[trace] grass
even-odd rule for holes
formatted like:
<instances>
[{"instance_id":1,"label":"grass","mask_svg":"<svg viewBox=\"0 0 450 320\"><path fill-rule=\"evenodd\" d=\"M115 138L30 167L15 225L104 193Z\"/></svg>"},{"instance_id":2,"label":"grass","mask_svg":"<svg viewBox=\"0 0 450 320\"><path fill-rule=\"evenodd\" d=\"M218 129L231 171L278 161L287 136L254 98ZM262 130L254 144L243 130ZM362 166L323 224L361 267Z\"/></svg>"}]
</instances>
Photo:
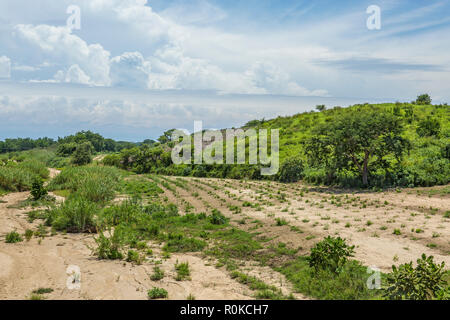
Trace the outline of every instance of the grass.
<instances>
[{"instance_id":1,"label":"grass","mask_svg":"<svg viewBox=\"0 0 450 320\"><path fill-rule=\"evenodd\" d=\"M8 243L15 243L22 242L23 240L23 239L19 233L15 231L12 231L6 235L5 242Z\"/></svg>"},{"instance_id":2,"label":"grass","mask_svg":"<svg viewBox=\"0 0 450 320\"><path fill-rule=\"evenodd\" d=\"M190 271L189 264L188 262L180 263L177 262L175 266L175 269L177 273L177 275L175 278L177 281L190 280Z\"/></svg>"},{"instance_id":3,"label":"grass","mask_svg":"<svg viewBox=\"0 0 450 320\"><path fill-rule=\"evenodd\" d=\"M320 270L317 272L310 268L306 257L300 257L295 260L275 269L285 275L288 280L293 283L295 290L298 292L317 299L336 300L349 300L372 299L381 297L379 293L375 290L369 290L366 285L366 281L368 277L367 272L367 268L355 261L349 261L338 274L327 270Z\"/></svg>"},{"instance_id":4,"label":"grass","mask_svg":"<svg viewBox=\"0 0 450 320\"><path fill-rule=\"evenodd\" d=\"M164 278L165 274L163 270L158 266L155 266L153 269L153 273L150 277L151 280L154 281L158 281Z\"/></svg>"}]
</instances>

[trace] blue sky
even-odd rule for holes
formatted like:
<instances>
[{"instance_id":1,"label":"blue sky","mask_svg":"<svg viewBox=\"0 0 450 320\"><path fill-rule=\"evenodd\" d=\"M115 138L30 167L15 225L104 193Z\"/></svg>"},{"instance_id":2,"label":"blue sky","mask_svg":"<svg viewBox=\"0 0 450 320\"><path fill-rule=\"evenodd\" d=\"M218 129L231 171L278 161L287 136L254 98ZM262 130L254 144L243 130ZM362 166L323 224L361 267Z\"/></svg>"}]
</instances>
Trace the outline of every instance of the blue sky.
<instances>
[{"instance_id":1,"label":"blue sky","mask_svg":"<svg viewBox=\"0 0 450 320\"><path fill-rule=\"evenodd\" d=\"M159 0L155 1L135 0L3 0L0 4L0 138L19 136L61 136L83 129L90 129L116 139L139 140L156 137L163 131L174 127L191 129L194 120L203 120L204 126L216 128L241 125L250 119L291 114L313 109L316 104L323 103L330 106L362 102L409 101L424 92L430 93L435 102L450 102L450 0L331 1L207 0ZM368 30L366 8L375 4L381 8L381 30ZM68 5L76 5L80 8L81 30L70 30L66 25Z\"/></svg>"}]
</instances>

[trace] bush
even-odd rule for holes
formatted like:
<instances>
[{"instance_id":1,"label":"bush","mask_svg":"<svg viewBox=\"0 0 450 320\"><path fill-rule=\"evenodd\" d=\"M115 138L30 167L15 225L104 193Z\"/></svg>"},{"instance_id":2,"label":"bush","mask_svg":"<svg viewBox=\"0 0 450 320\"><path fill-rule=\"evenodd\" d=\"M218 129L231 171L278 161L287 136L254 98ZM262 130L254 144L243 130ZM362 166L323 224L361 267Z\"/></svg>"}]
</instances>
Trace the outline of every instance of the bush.
<instances>
[{"instance_id":1,"label":"bush","mask_svg":"<svg viewBox=\"0 0 450 320\"><path fill-rule=\"evenodd\" d=\"M148 291L148 297L151 299L161 299L166 298L168 297L168 293L165 289L154 287L154 288Z\"/></svg>"},{"instance_id":2,"label":"bush","mask_svg":"<svg viewBox=\"0 0 450 320\"><path fill-rule=\"evenodd\" d=\"M187 262L183 263L179 263L177 262L175 266L175 269L177 273L177 275L175 279L178 281L183 281L181 280L189 279L190 273L189 263Z\"/></svg>"},{"instance_id":3,"label":"bush","mask_svg":"<svg viewBox=\"0 0 450 320\"><path fill-rule=\"evenodd\" d=\"M84 165L88 164L92 162L92 156L94 149L91 143L89 142L85 142L78 145L77 146L72 156L72 163L75 165Z\"/></svg>"},{"instance_id":4,"label":"bush","mask_svg":"<svg viewBox=\"0 0 450 320\"><path fill-rule=\"evenodd\" d=\"M71 196L59 206L50 210L47 219L47 224L52 226L57 230L61 231L62 230L72 233L96 232L96 224L93 218L99 209L96 204L78 195Z\"/></svg>"},{"instance_id":5,"label":"bush","mask_svg":"<svg viewBox=\"0 0 450 320\"><path fill-rule=\"evenodd\" d=\"M163 279L165 274L164 271L159 268L161 267L155 266L153 269L153 273L150 277L151 280L154 281L158 281L162 279Z\"/></svg>"},{"instance_id":6,"label":"bush","mask_svg":"<svg viewBox=\"0 0 450 320\"><path fill-rule=\"evenodd\" d=\"M23 240L19 233L15 232L17 231L12 231L6 235L6 240L5 238L6 243L15 243L22 242Z\"/></svg>"},{"instance_id":7,"label":"bush","mask_svg":"<svg viewBox=\"0 0 450 320\"><path fill-rule=\"evenodd\" d=\"M348 260L347 258L352 256L354 252L354 246L350 246L346 244L345 239L338 237L336 238L329 236L324 239L316 244L311 250L310 256L307 259L310 267L315 269L316 273L320 270L328 270L334 273L339 273Z\"/></svg>"},{"instance_id":8,"label":"bush","mask_svg":"<svg viewBox=\"0 0 450 320\"><path fill-rule=\"evenodd\" d=\"M414 269L412 262L400 265L398 268L394 266L392 267L393 271L390 275L389 273L387 280L389 285L386 289L385 296L386 298L396 300L427 300L434 299L440 296L445 289L446 283L444 279L445 272L444 268L445 264L443 261L440 265L434 263L433 256L427 257L424 253L421 258L417 260L417 265Z\"/></svg>"},{"instance_id":9,"label":"bush","mask_svg":"<svg viewBox=\"0 0 450 320\"><path fill-rule=\"evenodd\" d=\"M440 123L437 119L429 117L428 118L421 121L420 121L416 130L417 134L421 137L423 137L438 136L440 132L441 127Z\"/></svg>"},{"instance_id":10,"label":"bush","mask_svg":"<svg viewBox=\"0 0 450 320\"><path fill-rule=\"evenodd\" d=\"M96 256L100 259L107 259L111 260L122 259L123 255L121 252L121 248L122 244L119 238L115 233L111 236L109 238L105 236L103 232L95 239L96 245L97 243L97 248L91 249Z\"/></svg>"},{"instance_id":11,"label":"bush","mask_svg":"<svg viewBox=\"0 0 450 320\"><path fill-rule=\"evenodd\" d=\"M221 225L226 224L228 220L227 219L223 214L216 209L213 209L212 213L213 214L209 216L209 220L211 223L212 224L217 225Z\"/></svg>"},{"instance_id":12,"label":"bush","mask_svg":"<svg viewBox=\"0 0 450 320\"><path fill-rule=\"evenodd\" d=\"M431 105L432 100L429 94L422 94L418 96L415 102L418 105Z\"/></svg>"},{"instance_id":13,"label":"bush","mask_svg":"<svg viewBox=\"0 0 450 320\"><path fill-rule=\"evenodd\" d=\"M297 157L292 157L287 159L281 164L280 170L277 177L280 182L296 182L300 180L302 178L303 174L303 164L301 160Z\"/></svg>"},{"instance_id":14,"label":"bush","mask_svg":"<svg viewBox=\"0 0 450 320\"><path fill-rule=\"evenodd\" d=\"M48 194L48 193L45 187L44 189L44 184L42 180L43 179L37 178L33 181L31 191L31 195L34 201L40 200L41 199Z\"/></svg>"}]
</instances>

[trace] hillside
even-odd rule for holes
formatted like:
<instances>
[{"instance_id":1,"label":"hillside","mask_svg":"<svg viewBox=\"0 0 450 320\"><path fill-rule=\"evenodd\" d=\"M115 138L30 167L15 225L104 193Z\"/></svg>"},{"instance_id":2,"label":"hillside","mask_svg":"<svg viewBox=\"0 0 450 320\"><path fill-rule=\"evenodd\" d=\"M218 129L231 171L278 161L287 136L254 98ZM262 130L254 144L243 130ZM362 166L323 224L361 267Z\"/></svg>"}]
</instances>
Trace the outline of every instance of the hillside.
<instances>
[{"instance_id":1,"label":"hillside","mask_svg":"<svg viewBox=\"0 0 450 320\"><path fill-rule=\"evenodd\" d=\"M242 129L280 129L280 158L281 168L278 174L269 178L291 183L300 179L313 183L330 184L355 187L361 186L361 175L355 163L348 159L336 159L332 165L327 162L339 155L337 150L320 158L317 152L311 152L313 140L325 135L319 131L329 130L328 125L347 119L353 118L355 135L365 126L371 126L370 120L378 115L386 116L393 121L393 127L376 139L384 139L396 130L396 141L392 140L393 147L391 152L382 153L383 149L388 148L388 142L384 141L384 147L378 146L378 154L370 159L368 165L368 182L370 186L384 187L389 186L428 186L448 183L450 175L450 125L450 107L446 105L418 105L410 103L387 104L374 105L357 105L346 108L337 107L319 112L309 112L267 120L253 120L244 125ZM114 165L140 173L155 173L171 175L206 177L268 179L259 175L259 165L183 165L175 166L171 164L170 151L175 143L168 141L150 148L146 146L123 150L119 153L106 157L104 163ZM359 159L364 155L356 149L355 157ZM373 114L365 119L364 114Z\"/></svg>"}]
</instances>

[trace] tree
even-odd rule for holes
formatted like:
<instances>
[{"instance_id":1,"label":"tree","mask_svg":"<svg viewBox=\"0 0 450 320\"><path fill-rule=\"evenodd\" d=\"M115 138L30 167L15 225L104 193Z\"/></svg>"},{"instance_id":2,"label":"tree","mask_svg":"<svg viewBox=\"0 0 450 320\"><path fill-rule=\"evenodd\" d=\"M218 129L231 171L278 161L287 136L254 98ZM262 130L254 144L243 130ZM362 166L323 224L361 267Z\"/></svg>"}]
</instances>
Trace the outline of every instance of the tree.
<instances>
[{"instance_id":1,"label":"tree","mask_svg":"<svg viewBox=\"0 0 450 320\"><path fill-rule=\"evenodd\" d=\"M325 167L331 177L338 170L343 169L356 170L361 175L363 185L367 186L370 166L377 162L383 166L387 165L383 158L389 154L393 154L399 163L405 149L408 145L408 141L402 138L400 135L403 129L399 118L392 114L369 106L360 108L355 110L350 110L337 117L331 121L318 126L313 132L313 136L306 144L306 152L309 160L312 165Z\"/></svg>"},{"instance_id":2,"label":"tree","mask_svg":"<svg viewBox=\"0 0 450 320\"><path fill-rule=\"evenodd\" d=\"M77 146L75 151L73 154L72 163L76 165L83 165L88 164L92 162L92 156L94 148L90 142L83 142Z\"/></svg>"},{"instance_id":3,"label":"tree","mask_svg":"<svg viewBox=\"0 0 450 320\"><path fill-rule=\"evenodd\" d=\"M422 137L437 136L439 135L441 126L439 121L435 118L427 117L427 118L419 122L418 126L416 131L418 135Z\"/></svg>"},{"instance_id":4,"label":"tree","mask_svg":"<svg viewBox=\"0 0 450 320\"><path fill-rule=\"evenodd\" d=\"M162 144L164 144L168 142L172 141L172 134L175 130L174 128L163 133L157 140Z\"/></svg>"},{"instance_id":5,"label":"tree","mask_svg":"<svg viewBox=\"0 0 450 320\"><path fill-rule=\"evenodd\" d=\"M316 107L316 111L317 110L320 112L324 111L325 109L326 111L326 106L324 105L317 105Z\"/></svg>"},{"instance_id":6,"label":"tree","mask_svg":"<svg viewBox=\"0 0 450 320\"><path fill-rule=\"evenodd\" d=\"M416 102L417 105L431 105L432 100L429 94L422 94L417 97Z\"/></svg>"}]
</instances>

